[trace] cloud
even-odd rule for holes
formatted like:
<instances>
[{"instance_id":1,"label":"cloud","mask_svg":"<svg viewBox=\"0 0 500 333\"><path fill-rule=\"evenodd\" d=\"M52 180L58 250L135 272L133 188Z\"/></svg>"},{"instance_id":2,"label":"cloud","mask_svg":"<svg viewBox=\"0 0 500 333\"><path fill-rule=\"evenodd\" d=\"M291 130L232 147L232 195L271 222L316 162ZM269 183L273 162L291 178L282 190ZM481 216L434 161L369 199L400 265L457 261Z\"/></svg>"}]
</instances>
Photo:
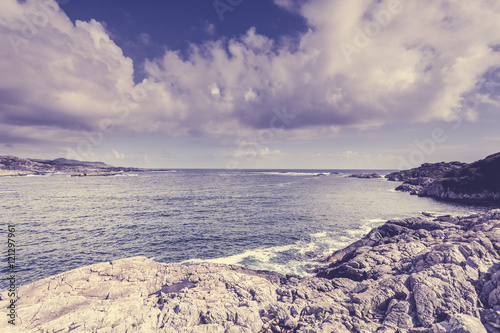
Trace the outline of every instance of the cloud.
<instances>
[{"instance_id":1,"label":"cloud","mask_svg":"<svg viewBox=\"0 0 500 333\"><path fill-rule=\"evenodd\" d=\"M125 159L126 157L126 155L117 151L118 150L113 149L110 156L116 159Z\"/></svg>"},{"instance_id":2,"label":"cloud","mask_svg":"<svg viewBox=\"0 0 500 333\"><path fill-rule=\"evenodd\" d=\"M300 10L301 5L302 5L308 1L306 0L273 0L276 5L283 8L293 12L296 12Z\"/></svg>"},{"instance_id":3,"label":"cloud","mask_svg":"<svg viewBox=\"0 0 500 333\"><path fill-rule=\"evenodd\" d=\"M275 4L304 16L310 29L301 36L298 45L274 41L251 28L245 35L230 39L221 39L190 46L188 57L175 50L167 50L162 58L145 61L143 68L150 78L135 85L133 63L112 40L103 25L95 20L72 23L53 0L19 2L15 0L3 0L0 16L0 123L5 133L14 140L47 140L77 142L96 130L106 135L114 133L161 134L172 136L189 136L210 137L235 144L256 131L279 127L282 131L273 140L301 137L318 138L325 129L334 129L335 136L342 127L369 128L393 123L426 122L448 119L462 107L464 95L474 90L485 74L500 66L499 4L489 0L458 1L432 0L401 2L394 0L370 1L340 1L318 0L305 1L275 0ZM282 119L274 112L275 108L286 109L290 117ZM479 109L466 112L471 120L482 117ZM4 135L1 139L6 143L10 140Z\"/></svg>"},{"instance_id":4,"label":"cloud","mask_svg":"<svg viewBox=\"0 0 500 333\"><path fill-rule=\"evenodd\" d=\"M147 46L152 44L152 40L151 36L147 33L140 33L138 39L138 41L142 44Z\"/></svg>"},{"instance_id":5,"label":"cloud","mask_svg":"<svg viewBox=\"0 0 500 333\"><path fill-rule=\"evenodd\" d=\"M233 152L231 157L235 158L236 160L257 159L268 159L279 158L285 155L278 149L274 150L270 150L270 149L266 147L261 149L249 148L244 150L240 149Z\"/></svg>"},{"instance_id":6,"label":"cloud","mask_svg":"<svg viewBox=\"0 0 500 333\"><path fill-rule=\"evenodd\" d=\"M216 32L216 28L215 24L211 23L207 21L206 20L204 29L206 33L210 36L213 36Z\"/></svg>"},{"instance_id":7,"label":"cloud","mask_svg":"<svg viewBox=\"0 0 500 333\"><path fill-rule=\"evenodd\" d=\"M114 98L134 88L132 60L123 56L122 50L110 39L103 26L94 20L87 22L77 21L75 26L59 8L56 3L48 0L40 1L27 0L24 4L13 0L2 1L0 17L0 69L2 75L0 82L0 122L9 132L23 132L27 129L37 129L29 136L34 136L37 131L51 134L54 140L66 139L67 133L94 129L102 116L109 112Z\"/></svg>"}]
</instances>

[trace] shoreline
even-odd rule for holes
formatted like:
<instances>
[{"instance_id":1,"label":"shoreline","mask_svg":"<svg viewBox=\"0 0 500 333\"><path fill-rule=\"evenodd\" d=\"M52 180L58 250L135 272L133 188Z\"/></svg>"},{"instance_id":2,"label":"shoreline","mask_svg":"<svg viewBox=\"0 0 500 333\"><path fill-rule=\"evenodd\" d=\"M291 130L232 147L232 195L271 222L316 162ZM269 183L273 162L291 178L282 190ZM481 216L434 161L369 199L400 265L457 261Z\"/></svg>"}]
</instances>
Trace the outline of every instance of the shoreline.
<instances>
[{"instance_id":1,"label":"shoreline","mask_svg":"<svg viewBox=\"0 0 500 333\"><path fill-rule=\"evenodd\" d=\"M458 328L465 332L493 332L500 323L500 208L486 213L458 217L448 216L422 216L398 220L391 220L369 232L366 236L331 255L332 264L319 269L317 277L302 277L291 274L284 275L267 271L255 271L238 266L212 263L188 266L158 263L144 257L133 257L82 267L19 287L20 298L16 301L19 328L26 332L44 331L81 332L103 329L108 332L138 331L167 332L270 332L280 329L292 332L451 332ZM0 306L6 309L9 299L4 291L1 295ZM0 330L8 327L5 319L0 324Z\"/></svg>"}]
</instances>

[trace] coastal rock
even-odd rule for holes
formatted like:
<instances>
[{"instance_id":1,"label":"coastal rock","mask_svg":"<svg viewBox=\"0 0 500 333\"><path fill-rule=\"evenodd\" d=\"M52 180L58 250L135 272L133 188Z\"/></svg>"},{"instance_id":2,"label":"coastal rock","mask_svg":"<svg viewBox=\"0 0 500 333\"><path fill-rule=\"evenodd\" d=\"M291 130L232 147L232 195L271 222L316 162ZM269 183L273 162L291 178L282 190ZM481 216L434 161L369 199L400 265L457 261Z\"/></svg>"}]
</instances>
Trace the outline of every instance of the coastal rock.
<instances>
[{"instance_id":1,"label":"coastal rock","mask_svg":"<svg viewBox=\"0 0 500 333\"><path fill-rule=\"evenodd\" d=\"M412 328L417 332L424 332L423 328L429 328L431 333L443 328L442 332L481 332L474 325L494 333L500 319L497 312L493 311L494 306L499 310L500 292L497 288L500 283L500 245L499 238L500 232L499 209L486 214L460 218L448 216L439 217L433 220L422 218L389 221L346 249L338 251L331 256L332 262L329 267L320 269L317 275L334 280L340 276L357 281L368 289L375 288L383 293L385 284L395 293L391 294L386 292L382 300L389 300L389 305L386 309L377 302L378 316L384 318L384 325L402 329ZM409 311L391 311L394 304ZM475 318L470 320L458 320L461 318ZM456 317L457 313L466 317Z\"/></svg>"},{"instance_id":2,"label":"coastal rock","mask_svg":"<svg viewBox=\"0 0 500 333\"><path fill-rule=\"evenodd\" d=\"M428 177L422 177L420 178L411 178L407 179L404 183L397 187L396 188L397 191L408 192L412 195L416 195L420 192L422 188L432 183L435 179Z\"/></svg>"},{"instance_id":3,"label":"coastal rock","mask_svg":"<svg viewBox=\"0 0 500 333\"><path fill-rule=\"evenodd\" d=\"M468 202L500 202L500 152L470 164L456 162L426 163L418 168L391 173L385 176L391 181L403 181L403 183L395 189L401 191L408 192L413 195L418 195L424 197L431 197L441 199Z\"/></svg>"},{"instance_id":4,"label":"coastal rock","mask_svg":"<svg viewBox=\"0 0 500 333\"><path fill-rule=\"evenodd\" d=\"M388 221L358 241L330 256L331 264L319 269L316 277L301 277L291 274L284 276L273 272L249 270L239 266L210 263L190 266L158 263L142 256L95 264L67 272L18 288L16 328L19 332L256 332L366 332L370 333L391 332L457 332L497 333L500 325L500 209L486 213L464 217L430 216ZM6 308L11 300L5 291L0 296L0 307ZM13 331L5 319L0 322L0 331Z\"/></svg>"},{"instance_id":5,"label":"coastal rock","mask_svg":"<svg viewBox=\"0 0 500 333\"><path fill-rule=\"evenodd\" d=\"M458 162L457 160L452 162L426 163L423 164L419 167L401 171L390 173L385 176L389 181L407 181L411 179L426 178L437 179L442 178L448 173L452 171L458 170L467 165L467 163Z\"/></svg>"},{"instance_id":6,"label":"coastal rock","mask_svg":"<svg viewBox=\"0 0 500 333\"><path fill-rule=\"evenodd\" d=\"M500 192L492 192L485 190L480 192L472 193L466 193L454 190L450 188L445 186L442 181L436 181L428 186L420 189L417 194L422 197L432 197L442 199L459 201L476 202L483 202L500 201Z\"/></svg>"},{"instance_id":7,"label":"coastal rock","mask_svg":"<svg viewBox=\"0 0 500 333\"><path fill-rule=\"evenodd\" d=\"M352 174L348 177L355 178L371 179L376 178L382 178L379 174L375 173L362 173L360 174Z\"/></svg>"},{"instance_id":8,"label":"coastal rock","mask_svg":"<svg viewBox=\"0 0 500 333\"><path fill-rule=\"evenodd\" d=\"M438 179L424 187L419 191L418 195L450 200L466 201L473 202L500 202L500 153L497 153L463 167L463 168L448 173L443 177Z\"/></svg>"}]
</instances>

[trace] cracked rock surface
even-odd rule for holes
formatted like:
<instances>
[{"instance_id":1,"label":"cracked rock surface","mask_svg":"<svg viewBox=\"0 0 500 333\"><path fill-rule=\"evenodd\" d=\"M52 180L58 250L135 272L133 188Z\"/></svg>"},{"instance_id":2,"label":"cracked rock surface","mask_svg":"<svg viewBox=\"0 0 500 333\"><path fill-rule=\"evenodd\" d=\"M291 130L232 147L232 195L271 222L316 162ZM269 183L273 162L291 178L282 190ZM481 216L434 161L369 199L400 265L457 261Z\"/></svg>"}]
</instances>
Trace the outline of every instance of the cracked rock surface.
<instances>
[{"instance_id":1,"label":"cracked rock surface","mask_svg":"<svg viewBox=\"0 0 500 333\"><path fill-rule=\"evenodd\" d=\"M304 278L293 275L283 276L273 272L255 271L236 266L211 263L191 266L157 263L143 256L101 263L73 270L20 287L16 304L18 317L15 328L4 320L0 321L0 332L222 332L226 333L289 332L311 333L317 332L466 333L500 333L500 210L493 210L488 213L464 217L438 216L428 213L423 217L389 221L360 240L330 256L331 265L319 269L316 277ZM10 301L5 291L1 294L0 307L5 309Z\"/></svg>"}]
</instances>

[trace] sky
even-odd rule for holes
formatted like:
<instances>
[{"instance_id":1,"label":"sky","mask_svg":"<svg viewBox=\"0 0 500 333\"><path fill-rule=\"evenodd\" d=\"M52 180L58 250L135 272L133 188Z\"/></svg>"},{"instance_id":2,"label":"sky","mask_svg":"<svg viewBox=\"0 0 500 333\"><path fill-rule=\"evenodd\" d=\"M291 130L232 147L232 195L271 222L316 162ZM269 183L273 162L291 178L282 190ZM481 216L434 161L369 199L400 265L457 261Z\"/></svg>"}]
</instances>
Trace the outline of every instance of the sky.
<instances>
[{"instance_id":1,"label":"sky","mask_svg":"<svg viewBox=\"0 0 500 333\"><path fill-rule=\"evenodd\" d=\"M493 0L187 0L180 1L91 0L1 0L0 5L0 154L43 159L65 158L105 162L113 165L158 168L408 169L426 162L455 161L472 162L500 150L500 2Z\"/></svg>"}]
</instances>

